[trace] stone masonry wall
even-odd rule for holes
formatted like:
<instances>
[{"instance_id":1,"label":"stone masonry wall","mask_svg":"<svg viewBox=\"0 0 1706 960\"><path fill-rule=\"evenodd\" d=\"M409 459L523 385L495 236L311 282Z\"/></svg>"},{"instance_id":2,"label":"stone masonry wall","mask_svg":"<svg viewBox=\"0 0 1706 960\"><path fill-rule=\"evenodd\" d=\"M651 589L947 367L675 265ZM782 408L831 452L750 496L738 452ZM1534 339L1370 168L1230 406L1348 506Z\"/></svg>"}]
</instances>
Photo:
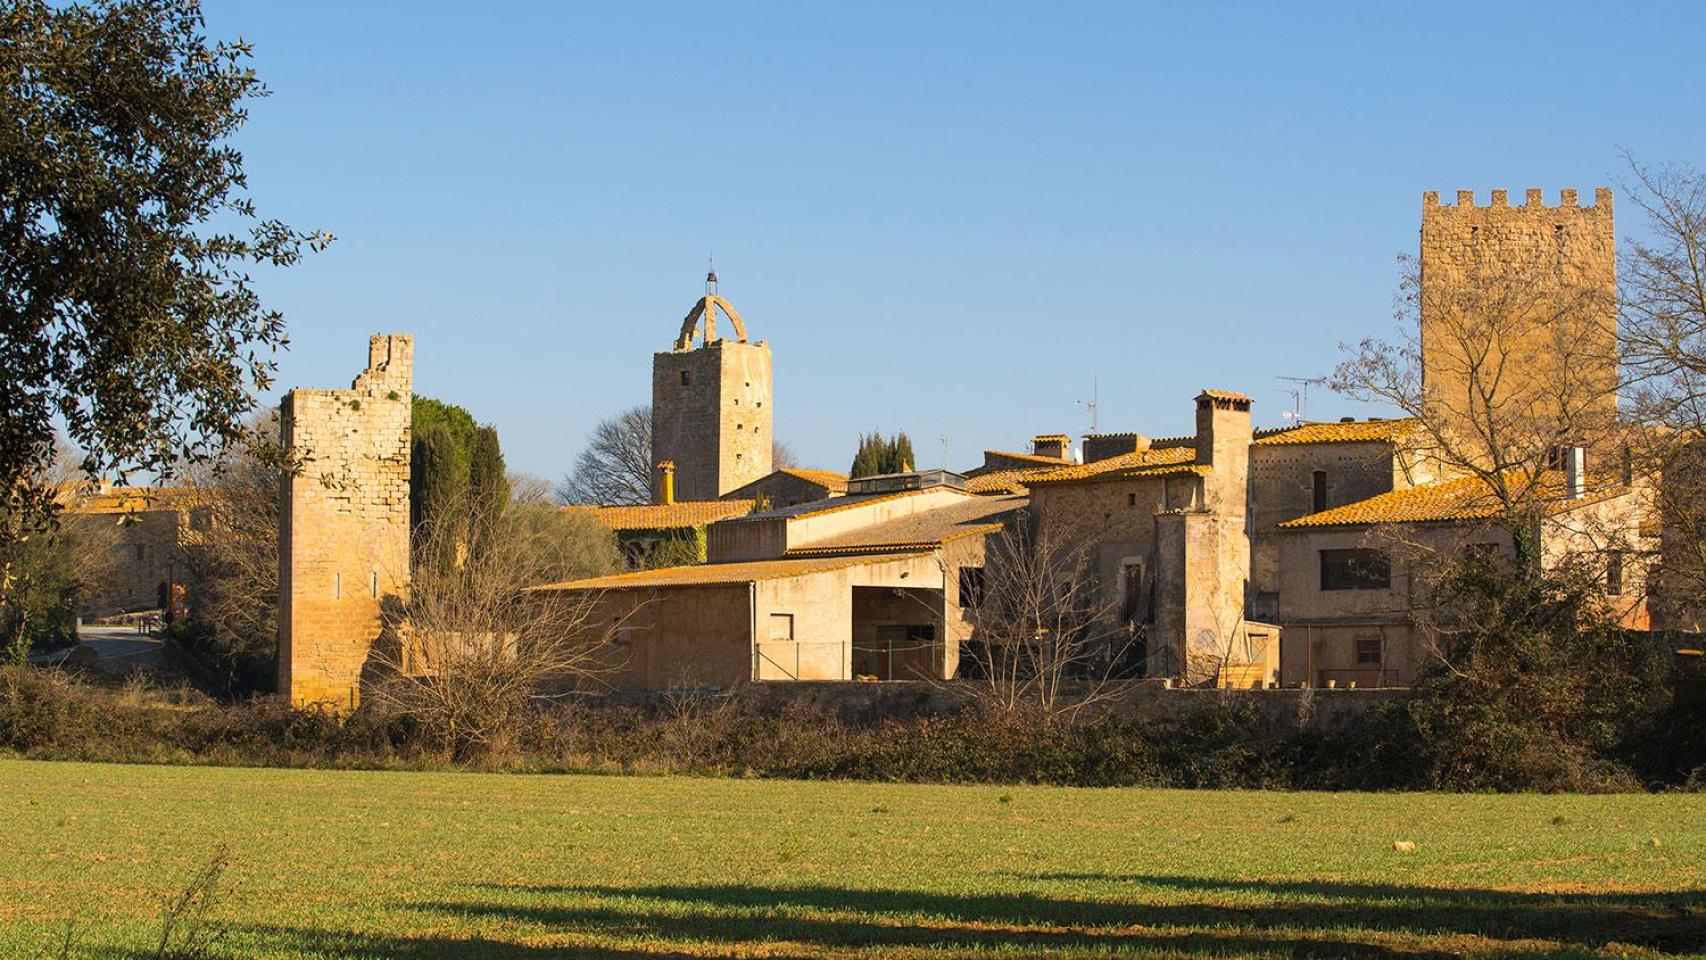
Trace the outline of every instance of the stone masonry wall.
<instances>
[{"instance_id":1,"label":"stone masonry wall","mask_svg":"<svg viewBox=\"0 0 1706 960\"><path fill-rule=\"evenodd\" d=\"M1564 377L1592 391L1594 413L1615 417L1617 376L1615 239L1611 190L1598 188L1593 206L1580 206L1575 189L1563 189L1559 206L1545 206L1540 189L1529 189L1524 205L1511 207L1505 190L1493 190L1490 206L1476 206L1473 191L1458 191L1456 205L1441 205L1436 192L1424 193L1421 239L1421 330L1425 387L1452 411L1461 411L1467 398L1468 367L1463 332L1477 323L1499 326L1492 352L1502 351L1505 362L1499 381L1500 394L1508 404L1530 406L1525 395L1531 393L1544 402L1557 402ZM1479 364L1486 370L1488 360L1479 354L1491 336L1470 337Z\"/></svg>"},{"instance_id":2,"label":"stone masonry wall","mask_svg":"<svg viewBox=\"0 0 1706 960\"><path fill-rule=\"evenodd\" d=\"M682 501L713 500L772 472L771 356L768 344L720 340L696 348L654 354L653 372L653 462L674 461L676 498Z\"/></svg>"},{"instance_id":3,"label":"stone masonry wall","mask_svg":"<svg viewBox=\"0 0 1706 960\"><path fill-rule=\"evenodd\" d=\"M409 584L409 499L412 336L396 334L371 337L368 367L347 390L292 390L281 403L282 441L301 468L284 480L280 537L279 688L296 706L325 705L338 710L352 709L359 701L361 675L380 632L382 605L406 597Z\"/></svg>"}]
</instances>

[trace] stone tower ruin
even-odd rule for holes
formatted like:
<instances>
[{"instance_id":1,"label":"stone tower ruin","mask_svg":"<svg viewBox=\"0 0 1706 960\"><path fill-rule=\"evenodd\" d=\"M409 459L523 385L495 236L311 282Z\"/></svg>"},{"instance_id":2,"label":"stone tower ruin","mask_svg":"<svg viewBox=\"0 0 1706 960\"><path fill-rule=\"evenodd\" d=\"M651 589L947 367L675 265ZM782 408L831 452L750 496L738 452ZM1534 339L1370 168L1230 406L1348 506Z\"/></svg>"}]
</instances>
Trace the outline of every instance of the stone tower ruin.
<instances>
[{"instance_id":1,"label":"stone tower ruin","mask_svg":"<svg viewBox=\"0 0 1706 960\"><path fill-rule=\"evenodd\" d=\"M744 324L734 306L716 293L717 279L714 271L707 276L706 293L685 317L672 351L654 354L652 398L652 461L673 461L675 496L682 501L711 500L772 472L772 385L770 349L765 341L749 342ZM733 328L735 340L719 338L716 326L719 309ZM661 475L653 474L653 501L662 502Z\"/></svg>"},{"instance_id":2,"label":"stone tower ruin","mask_svg":"<svg viewBox=\"0 0 1706 960\"><path fill-rule=\"evenodd\" d=\"M362 672L380 632L383 604L403 599L409 589L409 492L412 385L412 336L404 334L371 336L368 365L348 390L291 390L281 402L281 442L298 468L284 479L281 503L279 609L279 689L296 706L323 705L341 711L357 706Z\"/></svg>"},{"instance_id":3,"label":"stone tower ruin","mask_svg":"<svg viewBox=\"0 0 1706 960\"><path fill-rule=\"evenodd\" d=\"M1599 187L1592 206L1579 206L1576 189L1562 189L1559 206L1545 206L1540 189L1529 189L1522 206L1510 206L1506 190L1493 190L1489 206L1476 206L1473 191L1459 190L1456 205L1441 205L1437 192L1424 192L1420 252L1420 323L1424 390L1449 416L1475 409L1477 392L1496 389L1503 407L1557 413L1567 408L1574 422L1585 416L1612 418L1616 416L1618 373L1615 246L1612 191Z\"/></svg>"}]
</instances>

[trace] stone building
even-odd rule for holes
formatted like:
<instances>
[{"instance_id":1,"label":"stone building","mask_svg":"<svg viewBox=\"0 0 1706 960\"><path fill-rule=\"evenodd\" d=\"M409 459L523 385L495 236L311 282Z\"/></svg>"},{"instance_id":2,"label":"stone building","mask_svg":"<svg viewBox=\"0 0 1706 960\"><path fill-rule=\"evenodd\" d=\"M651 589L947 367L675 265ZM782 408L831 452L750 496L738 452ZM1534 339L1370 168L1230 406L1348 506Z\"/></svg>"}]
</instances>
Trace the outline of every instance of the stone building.
<instances>
[{"instance_id":1,"label":"stone building","mask_svg":"<svg viewBox=\"0 0 1706 960\"><path fill-rule=\"evenodd\" d=\"M709 524L752 512L752 500L720 500L683 502L671 501L655 504L602 506L597 507L571 506L561 509L589 514L612 531L625 562L630 569L703 563L706 559L706 532Z\"/></svg>"},{"instance_id":2,"label":"stone building","mask_svg":"<svg viewBox=\"0 0 1706 960\"><path fill-rule=\"evenodd\" d=\"M759 503L772 508L794 506L845 494L849 478L845 474L829 471L794 468L782 468L724 494L724 499Z\"/></svg>"},{"instance_id":3,"label":"stone building","mask_svg":"<svg viewBox=\"0 0 1706 960\"><path fill-rule=\"evenodd\" d=\"M1123 434L1121 444L1086 444L1087 462L1026 478L1034 523L1054 527L1062 538L1090 540L1101 598L1098 610L1106 610L1137 637L1137 674L1203 681L1258 683L1277 677L1279 649L1274 627L1245 617L1252 545L1247 530L1248 477L1252 431L1250 397L1232 391L1204 390L1196 399L1196 436L1155 441L1139 434ZM1091 453L1108 455L1091 461Z\"/></svg>"},{"instance_id":4,"label":"stone building","mask_svg":"<svg viewBox=\"0 0 1706 960\"><path fill-rule=\"evenodd\" d=\"M1444 412L1470 420L1462 429L1472 429L1487 413L1485 393L1496 391L1501 409L1522 408L1525 416L1554 416L1573 422L1596 419L1607 425L1617 417L1618 366L1615 245L1612 192L1598 187L1593 206L1579 206L1576 189L1561 190L1559 206L1545 206L1540 189L1529 189L1523 206L1510 206L1506 190L1493 190L1489 206L1476 206L1473 191L1459 190L1456 205L1441 205L1436 192L1424 193L1420 250L1419 306L1425 392Z\"/></svg>"},{"instance_id":5,"label":"stone building","mask_svg":"<svg viewBox=\"0 0 1706 960\"><path fill-rule=\"evenodd\" d=\"M1273 538L1279 559L1279 621L1283 626L1283 681L1288 684L1381 686L1408 685L1416 679L1429 651L1429 620L1436 601L1429 591L1426 566L1434 560L1479 550L1514 560L1515 550L1510 531L1495 521L1500 506L1484 481L1474 476L1462 476L1398 489L1280 523ZM1593 568L1604 571L1606 600L1628 628L1647 628L1642 570L1637 561L1642 513L1639 494L1619 478L1591 477L1578 470L1585 460L1577 455L1573 469L1547 471L1538 478L1541 513L1532 520L1528 541L1537 545L1542 566L1603 557Z\"/></svg>"},{"instance_id":6,"label":"stone building","mask_svg":"<svg viewBox=\"0 0 1706 960\"><path fill-rule=\"evenodd\" d=\"M1435 464L1416 452L1417 422L1404 418L1310 423L1287 429L1259 431L1250 449L1250 525L1252 540L1252 574L1249 603L1252 617L1272 622L1279 616L1280 570L1280 525L1284 522L1434 479Z\"/></svg>"},{"instance_id":7,"label":"stone building","mask_svg":"<svg viewBox=\"0 0 1706 960\"><path fill-rule=\"evenodd\" d=\"M300 468L286 476L281 500L279 607L279 690L295 705L325 705L338 710L352 709L359 701L361 680L371 649L381 632L383 605L406 597L410 581L409 518L410 433L412 389L412 336L393 333L370 338L368 364L348 390L292 389L281 402L281 438L286 452Z\"/></svg>"},{"instance_id":8,"label":"stone building","mask_svg":"<svg viewBox=\"0 0 1706 960\"><path fill-rule=\"evenodd\" d=\"M592 623L622 622L621 635L607 654L607 682L620 689L661 689L680 684L725 687L752 680L830 680L953 677L958 667L960 640L972 633L963 608L982 571L985 540L1025 504L1023 498L973 495L955 473L931 471L851 480L844 496L717 522L708 527L709 563L625 574L534 588L591 596L599 606Z\"/></svg>"},{"instance_id":9,"label":"stone building","mask_svg":"<svg viewBox=\"0 0 1706 960\"><path fill-rule=\"evenodd\" d=\"M62 523L84 543L107 554L89 596L85 597L78 614L87 618L166 607L170 584L182 584L188 571L183 553L211 530L214 492L193 486L167 487L117 487L105 482L98 485L73 485L63 499Z\"/></svg>"},{"instance_id":10,"label":"stone building","mask_svg":"<svg viewBox=\"0 0 1706 960\"><path fill-rule=\"evenodd\" d=\"M772 373L770 348L765 341L748 342L746 327L733 305L717 294L717 279L714 272L707 276L706 292L685 317L672 351L654 354L652 390L652 459L675 463L676 496L683 501L710 501L772 473ZM725 339L717 335L717 315L720 311L734 330L735 340ZM654 485L654 501L662 501L661 482Z\"/></svg>"}]
</instances>

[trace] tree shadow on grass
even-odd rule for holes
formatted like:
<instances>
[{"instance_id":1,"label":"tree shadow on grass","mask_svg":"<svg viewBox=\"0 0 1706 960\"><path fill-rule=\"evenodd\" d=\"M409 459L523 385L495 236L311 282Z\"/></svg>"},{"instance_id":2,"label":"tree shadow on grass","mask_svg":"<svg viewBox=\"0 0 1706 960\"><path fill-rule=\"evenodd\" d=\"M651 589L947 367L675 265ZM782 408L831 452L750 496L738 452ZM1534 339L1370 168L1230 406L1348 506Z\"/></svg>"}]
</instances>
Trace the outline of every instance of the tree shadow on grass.
<instances>
[{"instance_id":1,"label":"tree shadow on grass","mask_svg":"<svg viewBox=\"0 0 1706 960\"><path fill-rule=\"evenodd\" d=\"M1122 901L1038 894L963 894L821 886L661 885L639 887L481 885L465 900L394 904L472 932L468 939L440 934L336 934L287 928L250 928L269 944L296 952L397 960L474 956L505 960L702 956L733 951L786 959L868 949L876 957L892 952L1042 956L1069 953L1187 957L1267 956L1441 960L1466 954L1505 957L1581 955L1616 944L1667 952L1696 952L1706 946L1706 890L1645 894L1545 894L1400 885L1244 881L1152 875L1054 873L1023 875L1033 881L1130 885ZM551 935L581 936L629 946L589 947L540 943Z\"/></svg>"},{"instance_id":2,"label":"tree shadow on grass","mask_svg":"<svg viewBox=\"0 0 1706 960\"><path fill-rule=\"evenodd\" d=\"M480 912L550 925L615 923L661 936L686 935L750 939L753 913L765 914L767 927L795 928L787 937L815 943L882 943L957 942L969 945L1035 946L1060 941L1096 946L1173 948L1183 952L1287 951L1303 957L1384 952L1369 935L1395 934L1407 937L1467 937L1509 943L1540 941L1592 949L1620 943L1664 951L1700 951L1706 944L1706 890L1642 894L1537 894L1478 889L1314 882L1216 881L1192 877L1044 874L1034 879L1128 883L1200 894L1231 893L1244 903L1208 896L1182 902L1082 899L1027 893L977 895L810 886L501 887L502 892L532 894L524 904L459 903L430 908ZM908 917L935 920L926 930L907 925ZM646 908L643 901L660 901L667 909Z\"/></svg>"}]
</instances>

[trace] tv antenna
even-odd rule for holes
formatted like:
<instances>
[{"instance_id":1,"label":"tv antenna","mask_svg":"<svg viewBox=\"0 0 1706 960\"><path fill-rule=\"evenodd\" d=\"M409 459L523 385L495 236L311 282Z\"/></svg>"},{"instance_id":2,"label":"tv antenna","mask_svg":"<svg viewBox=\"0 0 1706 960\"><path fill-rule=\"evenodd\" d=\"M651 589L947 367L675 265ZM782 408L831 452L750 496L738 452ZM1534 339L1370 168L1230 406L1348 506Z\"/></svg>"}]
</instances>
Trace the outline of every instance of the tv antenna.
<instances>
[{"instance_id":1,"label":"tv antenna","mask_svg":"<svg viewBox=\"0 0 1706 960\"><path fill-rule=\"evenodd\" d=\"M1301 424L1306 420L1307 391L1310 384L1324 382L1319 378L1310 378L1281 376L1276 378L1294 385L1287 390L1292 399L1292 407L1281 415L1286 419L1295 424Z\"/></svg>"},{"instance_id":2,"label":"tv antenna","mask_svg":"<svg viewBox=\"0 0 1706 960\"><path fill-rule=\"evenodd\" d=\"M1093 384L1092 397L1088 400L1077 400L1077 404L1084 407L1090 415L1090 426L1089 433L1093 435L1098 433L1099 385L1099 375L1093 377Z\"/></svg>"},{"instance_id":3,"label":"tv antenna","mask_svg":"<svg viewBox=\"0 0 1706 960\"><path fill-rule=\"evenodd\" d=\"M942 469L946 472L949 468L949 438L945 435L939 435L936 439L942 447L943 465Z\"/></svg>"}]
</instances>

